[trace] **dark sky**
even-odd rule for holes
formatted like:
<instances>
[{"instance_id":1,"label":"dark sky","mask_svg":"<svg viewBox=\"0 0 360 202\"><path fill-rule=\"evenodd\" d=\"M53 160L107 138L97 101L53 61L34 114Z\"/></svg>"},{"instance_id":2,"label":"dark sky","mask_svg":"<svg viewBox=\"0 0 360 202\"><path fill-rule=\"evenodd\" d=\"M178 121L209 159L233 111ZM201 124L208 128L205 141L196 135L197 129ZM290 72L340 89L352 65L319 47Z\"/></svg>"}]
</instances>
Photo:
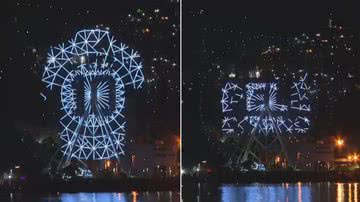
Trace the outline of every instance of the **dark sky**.
<instances>
[{"instance_id":1,"label":"dark sky","mask_svg":"<svg viewBox=\"0 0 360 202\"><path fill-rule=\"evenodd\" d=\"M222 27L228 31L232 29L250 34L281 35L285 36L293 33L316 32L328 26L329 15L334 17L335 23L347 28L350 27L357 34L360 29L360 24L358 21L360 18L360 4L355 1L311 1L307 0L303 1L211 1L184 2L183 25L184 29L183 34L183 72L185 86L184 90L183 121L183 157L185 165L190 165L199 161L212 159L215 150L210 146L207 135L203 134L202 127L200 122L201 104L204 100L211 106L207 111L208 116L219 115L220 105L218 104L220 93L219 89L208 89L202 85L208 85L201 81L198 75L206 75L207 68L201 65L204 64L201 53L202 42L205 36L210 34L211 30L204 34L201 29L205 27ZM337 105L336 112L338 116L339 126L344 133L351 134L355 134L360 128L356 126L360 111L360 107L356 106L356 100L359 101L359 91L357 93L341 98ZM236 37L241 37L239 35L227 33L222 36L219 34L206 43L221 47L221 43L225 44L225 40L237 41ZM201 96L199 92L205 89L211 93ZM209 123L215 128L219 127L219 123ZM227 58L225 57L222 63L226 63ZM215 111L212 114L208 110ZM211 120L216 120L213 116ZM204 14L199 15L200 11Z\"/></svg>"},{"instance_id":2,"label":"dark sky","mask_svg":"<svg viewBox=\"0 0 360 202\"><path fill-rule=\"evenodd\" d=\"M190 22L186 22L186 17L185 13L190 10L201 9L208 11L208 17L215 23L220 23L226 25L242 24L243 28L244 28L256 31L266 31L270 32L277 31L303 31L316 28L324 24L324 20L326 21L331 12L341 24L360 27L357 22L358 12L360 5L355 1L316 1L306 0L284 1L244 1L240 2L236 1L221 1L203 2L205 1L187 2L183 2L184 10L184 28L196 25ZM247 16L247 23L244 23L243 16ZM185 36L188 33L184 32Z\"/></svg>"},{"instance_id":3,"label":"dark sky","mask_svg":"<svg viewBox=\"0 0 360 202\"><path fill-rule=\"evenodd\" d=\"M59 95L57 91L51 92L48 96L48 101L44 103L39 93L46 91L40 80L43 66L46 62L47 52L50 46L55 46L72 38L76 32L85 28L108 27L118 42L122 41L131 48L139 51L143 62L145 79L154 79L153 83L145 83L142 90L127 92L125 113L130 122L128 132L132 135L149 135L153 137L160 137L168 135L177 135L179 131L179 36L178 28L179 20L177 14L178 6L163 0L149 1L138 0L134 1L56 1L34 0L3 1L0 9L2 26L0 56L1 116L2 120L6 119L7 123L15 125L19 122L24 123L32 128L45 128L45 130L55 130L58 126L58 120L61 115L59 111ZM128 14L144 19L140 22L131 24ZM158 8L160 12L158 17L153 17L154 22L147 22L148 15L156 16L153 11ZM154 62L153 59L159 57L166 58L166 62ZM169 16L167 22L160 22L160 16ZM146 28L150 28L151 32L147 35L142 32ZM144 17L139 14L138 9L145 13Z\"/></svg>"}]
</instances>

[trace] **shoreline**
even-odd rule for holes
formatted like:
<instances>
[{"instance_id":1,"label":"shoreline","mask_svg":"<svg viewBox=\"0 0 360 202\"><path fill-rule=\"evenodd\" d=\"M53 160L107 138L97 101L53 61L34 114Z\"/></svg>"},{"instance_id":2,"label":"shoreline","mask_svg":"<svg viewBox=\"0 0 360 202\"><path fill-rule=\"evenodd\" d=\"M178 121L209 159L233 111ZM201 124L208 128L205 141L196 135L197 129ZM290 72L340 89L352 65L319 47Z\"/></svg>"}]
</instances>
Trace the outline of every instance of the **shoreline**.
<instances>
[{"instance_id":1,"label":"shoreline","mask_svg":"<svg viewBox=\"0 0 360 202\"><path fill-rule=\"evenodd\" d=\"M89 192L131 192L135 191L142 192L174 191L178 191L180 188L180 179L178 178L149 179L141 178L108 179L98 179L77 179L66 181L41 180L37 181L30 181L23 184L1 185L0 188L0 194L9 193L28 193L32 194L53 193L66 193Z\"/></svg>"},{"instance_id":2,"label":"shoreline","mask_svg":"<svg viewBox=\"0 0 360 202\"><path fill-rule=\"evenodd\" d=\"M236 172L230 172L218 173L206 176L198 176L183 175L183 182L204 183L208 182L213 183L229 184L242 183L291 183L304 182L302 183L311 182L337 182L341 183L356 182L360 182L360 172L358 171L349 172L327 171L320 172L308 171L275 171L257 172L248 172L244 173Z\"/></svg>"}]
</instances>

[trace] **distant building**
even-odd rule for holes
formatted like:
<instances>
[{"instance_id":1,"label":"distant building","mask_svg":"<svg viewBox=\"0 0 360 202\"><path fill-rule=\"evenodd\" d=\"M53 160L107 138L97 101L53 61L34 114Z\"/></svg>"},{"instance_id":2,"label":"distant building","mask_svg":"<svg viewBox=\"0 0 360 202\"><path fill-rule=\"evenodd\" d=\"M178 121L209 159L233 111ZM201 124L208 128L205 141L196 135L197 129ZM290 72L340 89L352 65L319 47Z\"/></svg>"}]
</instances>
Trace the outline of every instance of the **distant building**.
<instances>
[{"instance_id":1,"label":"distant building","mask_svg":"<svg viewBox=\"0 0 360 202\"><path fill-rule=\"evenodd\" d=\"M288 151L290 163L298 169L303 170L312 170L314 171L329 170L340 167L348 166L354 163L348 157L349 152L351 149L351 145L347 145L346 148L341 148L337 147L332 136L331 137L318 140L314 140L307 138L299 139L301 138L291 139L289 142Z\"/></svg>"},{"instance_id":2,"label":"distant building","mask_svg":"<svg viewBox=\"0 0 360 202\"><path fill-rule=\"evenodd\" d=\"M333 167L334 163L334 147L332 141L331 143L327 141L319 140L320 141L312 142L301 142L301 146L297 149L295 151L295 156L293 156L294 161L293 161L297 168L303 170L329 170Z\"/></svg>"},{"instance_id":3,"label":"distant building","mask_svg":"<svg viewBox=\"0 0 360 202\"><path fill-rule=\"evenodd\" d=\"M127 152L128 158L128 165L125 169L126 173L131 176L154 177L169 177L179 175L180 171L179 154L179 146L177 142L176 136L172 136L169 138L152 141L145 141L140 139L130 144Z\"/></svg>"}]
</instances>

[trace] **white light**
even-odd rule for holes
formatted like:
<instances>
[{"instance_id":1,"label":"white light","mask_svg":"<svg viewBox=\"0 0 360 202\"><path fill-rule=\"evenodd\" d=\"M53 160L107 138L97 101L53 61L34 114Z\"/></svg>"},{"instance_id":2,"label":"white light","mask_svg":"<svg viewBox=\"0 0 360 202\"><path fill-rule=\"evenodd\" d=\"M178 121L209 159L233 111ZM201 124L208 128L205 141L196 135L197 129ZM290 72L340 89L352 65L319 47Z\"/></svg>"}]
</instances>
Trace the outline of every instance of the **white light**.
<instances>
[{"instance_id":1,"label":"white light","mask_svg":"<svg viewBox=\"0 0 360 202\"><path fill-rule=\"evenodd\" d=\"M86 62L85 57L86 56L81 56L80 59L80 63L84 64Z\"/></svg>"},{"instance_id":2,"label":"white light","mask_svg":"<svg viewBox=\"0 0 360 202\"><path fill-rule=\"evenodd\" d=\"M56 59L54 58L56 57L51 56L48 61L48 63L54 63Z\"/></svg>"},{"instance_id":3,"label":"white light","mask_svg":"<svg viewBox=\"0 0 360 202\"><path fill-rule=\"evenodd\" d=\"M255 74L256 78L259 78L260 76L260 72L258 71L257 70Z\"/></svg>"}]
</instances>

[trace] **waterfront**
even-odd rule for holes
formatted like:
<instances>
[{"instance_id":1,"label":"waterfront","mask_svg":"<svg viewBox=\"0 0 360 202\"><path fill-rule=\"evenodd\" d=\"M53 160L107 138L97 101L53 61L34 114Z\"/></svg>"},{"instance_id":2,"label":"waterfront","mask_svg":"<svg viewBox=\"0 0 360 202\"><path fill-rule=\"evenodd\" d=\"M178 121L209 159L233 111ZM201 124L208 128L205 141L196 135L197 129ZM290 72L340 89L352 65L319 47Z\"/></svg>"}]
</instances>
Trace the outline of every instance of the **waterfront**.
<instances>
[{"instance_id":1,"label":"waterfront","mask_svg":"<svg viewBox=\"0 0 360 202\"><path fill-rule=\"evenodd\" d=\"M303 183L299 182L297 183L282 183L274 184L260 183L238 184L221 184L199 183L188 183L183 185L183 198L185 202L195 201L208 202L242 201L246 202L263 201L292 201L306 202L309 201L352 201L356 202L360 200L359 193L360 183L336 183L330 182L308 183Z\"/></svg>"},{"instance_id":2,"label":"waterfront","mask_svg":"<svg viewBox=\"0 0 360 202\"><path fill-rule=\"evenodd\" d=\"M5 202L51 202L137 202L144 201L151 202L155 201L160 202L180 202L180 196L178 192L167 191L165 192L137 192L133 191L128 193L79 193L63 193L43 195L34 195L16 194L12 194L0 195L0 201Z\"/></svg>"}]
</instances>

